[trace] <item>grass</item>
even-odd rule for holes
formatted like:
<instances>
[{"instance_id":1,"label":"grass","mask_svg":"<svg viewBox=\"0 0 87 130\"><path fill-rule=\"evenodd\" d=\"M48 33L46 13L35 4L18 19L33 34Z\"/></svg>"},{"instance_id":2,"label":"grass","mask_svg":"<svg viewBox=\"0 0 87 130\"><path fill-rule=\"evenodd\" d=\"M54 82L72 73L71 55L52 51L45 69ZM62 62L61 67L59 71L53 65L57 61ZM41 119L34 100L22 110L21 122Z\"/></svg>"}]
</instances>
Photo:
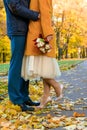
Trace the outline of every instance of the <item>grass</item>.
<instances>
[{"instance_id":1,"label":"grass","mask_svg":"<svg viewBox=\"0 0 87 130\"><path fill-rule=\"evenodd\" d=\"M7 82L0 82L0 94L7 92Z\"/></svg>"},{"instance_id":2,"label":"grass","mask_svg":"<svg viewBox=\"0 0 87 130\"><path fill-rule=\"evenodd\" d=\"M7 82L2 82L4 81L0 82L0 101L1 101L6 97L7 97L8 90L7 87Z\"/></svg>"},{"instance_id":3,"label":"grass","mask_svg":"<svg viewBox=\"0 0 87 130\"><path fill-rule=\"evenodd\" d=\"M4 63L0 64L0 75L7 75L9 67L9 63Z\"/></svg>"},{"instance_id":4,"label":"grass","mask_svg":"<svg viewBox=\"0 0 87 130\"><path fill-rule=\"evenodd\" d=\"M64 71L70 69L74 67L78 64L84 61L83 59L73 59L75 60L69 59L71 60L64 60L58 61L61 71Z\"/></svg>"},{"instance_id":5,"label":"grass","mask_svg":"<svg viewBox=\"0 0 87 130\"><path fill-rule=\"evenodd\" d=\"M71 68L82 62L84 60L80 59L79 60L77 59L73 59L75 60L69 59L71 60L64 60L58 61L59 65L61 70L66 70ZM0 65L0 75L4 75L8 74L9 64L10 63L5 64L7 63L3 64L5 63L1 64Z\"/></svg>"}]
</instances>

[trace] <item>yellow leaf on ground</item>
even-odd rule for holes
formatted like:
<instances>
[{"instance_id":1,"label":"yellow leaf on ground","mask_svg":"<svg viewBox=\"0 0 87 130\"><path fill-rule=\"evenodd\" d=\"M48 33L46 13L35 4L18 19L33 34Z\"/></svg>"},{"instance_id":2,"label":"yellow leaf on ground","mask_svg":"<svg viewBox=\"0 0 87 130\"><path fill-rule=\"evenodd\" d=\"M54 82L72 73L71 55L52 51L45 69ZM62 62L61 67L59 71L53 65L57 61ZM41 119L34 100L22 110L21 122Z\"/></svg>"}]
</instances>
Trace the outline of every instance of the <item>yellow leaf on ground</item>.
<instances>
[{"instance_id":1,"label":"yellow leaf on ground","mask_svg":"<svg viewBox=\"0 0 87 130\"><path fill-rule=\"evenodd\" d=\"M81 113L75 112L73 113L73 117L84 117L85 115L85 113Z\"/></svg>"}]
</instances>

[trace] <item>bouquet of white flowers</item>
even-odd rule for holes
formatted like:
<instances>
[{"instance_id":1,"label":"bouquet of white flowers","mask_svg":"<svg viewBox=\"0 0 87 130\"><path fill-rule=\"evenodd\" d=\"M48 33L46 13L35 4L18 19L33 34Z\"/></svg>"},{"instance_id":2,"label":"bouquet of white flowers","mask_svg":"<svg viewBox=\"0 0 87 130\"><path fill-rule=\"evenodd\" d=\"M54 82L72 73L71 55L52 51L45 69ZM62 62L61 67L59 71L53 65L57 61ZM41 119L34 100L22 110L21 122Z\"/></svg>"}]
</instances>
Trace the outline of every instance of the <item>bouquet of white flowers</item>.
<instances>
[{"instance_id":1,"label":"bouquet of white flowers","mask_svg":"<svg viewBox=\"0 0 87 130\"><path fill-rule=\"evenodd\" d=\"M42 38L39 38L35 39L35 44L39 50L43 53L46 53L51 51L51 46L48 41Z\"/></svg>"}]
</instances>

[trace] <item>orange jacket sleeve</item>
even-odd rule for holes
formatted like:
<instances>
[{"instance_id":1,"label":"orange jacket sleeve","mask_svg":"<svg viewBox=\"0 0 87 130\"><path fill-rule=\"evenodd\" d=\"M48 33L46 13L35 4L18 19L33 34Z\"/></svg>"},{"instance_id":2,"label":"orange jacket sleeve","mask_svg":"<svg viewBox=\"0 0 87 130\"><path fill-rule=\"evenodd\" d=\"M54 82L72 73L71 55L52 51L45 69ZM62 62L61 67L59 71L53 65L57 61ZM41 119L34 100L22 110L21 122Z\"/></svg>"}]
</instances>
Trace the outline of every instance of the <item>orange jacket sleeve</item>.
<instances>
[{"instance_id":1,"label":"orange jacket sleeve","mask_svg":"<svg viewBox=\"0 0 87 130\"><path fill-rule=\"evenodd\" d=\"M45 38L50 35L53 35L53 31L54 33L52 26L52 19L51 21L52 13L52 0L39 0L39 6L41 18L40 17L41 21L41 25L43 33L44 38Z\"/></svg>"}]
</instances>

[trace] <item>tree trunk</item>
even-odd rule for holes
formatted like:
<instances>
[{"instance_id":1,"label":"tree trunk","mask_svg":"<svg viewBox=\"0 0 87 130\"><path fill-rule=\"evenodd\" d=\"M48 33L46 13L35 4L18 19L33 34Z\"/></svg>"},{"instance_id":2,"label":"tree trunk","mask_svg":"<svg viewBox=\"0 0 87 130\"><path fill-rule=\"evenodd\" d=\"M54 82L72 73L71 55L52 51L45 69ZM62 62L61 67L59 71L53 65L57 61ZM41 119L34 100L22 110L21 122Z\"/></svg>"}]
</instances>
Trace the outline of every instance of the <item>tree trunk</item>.
<instances>
[{"instance_id":1,"label":"tree trunk","mask_svg":"<svg viewBox=\"0 0 87 130\"><path fill-rule=\"evenodd\" d=\"M60 47L60 32L57 28L56 39L56 40L58 48L58 60L62 59L61 58L61 54Z\"/></svg>"},{"instance_id":2,"label":"tree trunk","mask_svg":"<svg viewBox=\"0 0 87 130\"><path fill-rule=\"evenodd\" d=\"M85 48L83 46L82 53L82 58L85 58Z\"/></svg>"},{"instance_id":3,"label":"tree trunk","mask_svg":"<svg viewBox=\"0 0 87 130\"><path fill-rule=\"evenodd\" d=\"M87 46L86 48L86 59L87 57Z\"/></svg>"},{"instance_id":4,"label":"tree trunk","mask_svg":"<svg viewBox=\"0 0 87 130\"><path fill-rule=\"evenodd\" d=\"M68 35L67 37L66 46L65 57L66 58L68 58L68 49L69 39L70 39Z\"/></svg>"},{"instance_id":5,"label":"tree trunk","mask_svg":"<svg viewBox=\"0 0 87 130\"><path fill-rule=\"evenodd\" d=\"M3 53L3 63L7 62L6 61L6 53Z\"/></svg>"}]
</instances>

